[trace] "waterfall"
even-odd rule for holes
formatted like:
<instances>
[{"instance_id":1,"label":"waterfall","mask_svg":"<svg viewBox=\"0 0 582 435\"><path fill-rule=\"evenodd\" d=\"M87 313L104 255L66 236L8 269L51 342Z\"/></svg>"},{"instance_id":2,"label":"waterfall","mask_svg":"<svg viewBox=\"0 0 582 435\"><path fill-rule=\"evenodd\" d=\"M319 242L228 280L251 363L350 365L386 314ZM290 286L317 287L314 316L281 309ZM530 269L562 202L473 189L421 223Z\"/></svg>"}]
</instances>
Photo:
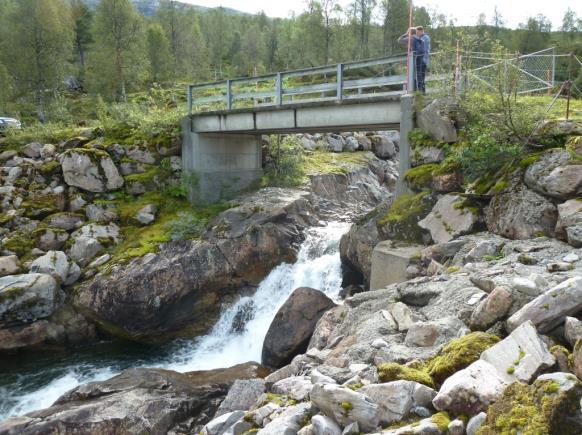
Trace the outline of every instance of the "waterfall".
<instances>
[{"instance_id":1,"label":"waterfall","mask_svg":"<svg viewBox=\"0 0 582 435\"><path fill-rule=\"evenodd\" d=\"M250 361L261 361L262 344L271 322L278 310L295 288L310 287L320 290L338 303L342 280L339 250L340 237L349 230L349 224L344 222L332 222L322 227L309 228L294 264L282 263L271 271L252 296L244 296L223 311L217 323L207 335L193 340L182 340L173 344L170 350L136 355L100 355L86 354L82 360L77 356L68 362L61 362L58 367L19 371L16 379L8 382L0 381L0 420L50 406L61 395L82 383L105 380L129 367L158 367L182 372L220 368Z\"/></svg>"},{"instance_id":2,"label":"waterfall","mask_svg":"<svg viewBox=\"0 0 582 435\"><path fill-rule=\"evenodd\" d=\"M342 280L339 252L339 243L341 236L348 228L347 224L334 222L320 228L313 228L308 231L307 236L299 251L297 261L293 264L284 263L278 266L262 281L254 295L240 298L234 305L223 312L219 320L210 333L197 342L184 347L174 356L174 360L165 367L180 372L211 369L219 367L227 367L250 361L261 362L262 345L271 322L280 307L297 287L310 287L320 290L337 302ZM240 316L249 318L241 328L233 328L233 322L238 325Z\"/></svg>"}]
</instances>

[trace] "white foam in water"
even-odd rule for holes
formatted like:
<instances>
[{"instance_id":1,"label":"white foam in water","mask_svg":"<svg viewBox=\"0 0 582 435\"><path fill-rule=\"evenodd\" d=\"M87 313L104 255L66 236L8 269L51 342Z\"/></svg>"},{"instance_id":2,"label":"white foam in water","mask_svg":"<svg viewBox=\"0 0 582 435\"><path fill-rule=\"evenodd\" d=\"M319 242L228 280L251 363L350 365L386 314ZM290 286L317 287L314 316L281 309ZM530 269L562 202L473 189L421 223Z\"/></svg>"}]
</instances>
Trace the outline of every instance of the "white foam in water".
<instances>
[{"instance_id":1,"label":"white foam in water","mask_svg":"<svg viewBox=\"0 0 582 435\"><path fill-rule=\"evenodd\" d=\"M337 302L342 280L339 247L340 237L350 228L348 223L332 222L323 227L310 228L299 252L297 260L293 265L284 263L278 266L262 281L254 295L242 298L223 312L217 323L209 334L194 341L185 341L169 360L156 364L146 364L150 367L154 366L182 372L228 367L250 361L260 362L263 341L271 322L278 310L295 288L302 287L311 287L322 291ZM0 421L10 416L16 416L50 406L61 395L82 383L105 380L117 374L117 370L110 367L81 371L72 366L65 374L54 379L42 388L13 397L9 401L14 404L7 409L0 410ZM252 302L254 316L245 324L242 331L234 332L232 328L233 320L241 308ZM14 394L14 391L0 391L4 394Z\"/></svg>"},{"instance_id":2,"label":"white foam in water","mask_svg":"<svg viewBox=\"0 0 582 435\"><path fill-rule=\"evenodd\" d=\"M6 410L5 415L0 414L0 421L10 416L16 416L25 414L29 412L51 406L61 395L81 384L94 381L103 381L117 374L108 368L101 369L92 371L91 374L82 374L73 369L65 374L53 380L43 387L35 391L17 396L12 398L15 403L12 407Z\"/></svg>"}]
</instances>

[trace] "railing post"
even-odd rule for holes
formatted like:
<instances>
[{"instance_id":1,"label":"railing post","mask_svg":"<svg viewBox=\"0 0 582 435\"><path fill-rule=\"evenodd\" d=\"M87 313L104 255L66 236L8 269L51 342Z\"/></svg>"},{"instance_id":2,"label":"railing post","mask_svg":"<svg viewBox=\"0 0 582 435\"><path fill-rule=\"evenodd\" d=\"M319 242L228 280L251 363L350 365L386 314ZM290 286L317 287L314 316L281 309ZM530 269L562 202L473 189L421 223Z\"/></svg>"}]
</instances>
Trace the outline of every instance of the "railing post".
<instances>
[{"instance_id":1,"label":"railing post","mask_svg":"<svg viewBox=\"0 0 582 435\"><path fill-rule=\"evenodd\" d=\"M193 105L192 100L192 85L188 85L187 92L187 99L188 111L189 115L192 115L192 109Z\"/></svg>"},{"instance_id":2,"label":"railing post","mask_svg":"<svg viewBox=\"0 0 582 435\"><path fill-rule=\"evenodd\" d=\"M414 52L410 51L408 55L408 72L407 93L413 93L415 89L415 61Z\"/></svg>"},{"instance_id":3,"label":"railing post","mask_svg":"<svg viewBox=\"0 0 582 435\"><path fill-rule=\"evenodd\" d=\"M337 66L337 101L341 101L343 97L343 64L339 63Z\"/></svg>"},{"instance_id":4,"label":"railing post","mask_svg":"<svg viewBox=\"0 0 582 435\"><path fill-rule=\"evenodd\" d=\"M276 81L276 105L280 106L281 105L283 104L283 96L282 89L283 91L282 73L278 71Z\"/></svg>"},{"instance_id":5,"label":"railing post","mask_svg":"<svg viewBox=\"0 0 582 435\"><path fill-rule=\"evenodd\" d=\"M231 80L227 80L226 83L226 95L227 105L227 109L230 110L232 109L232 84Z\"/></svg>"}]
</instances>

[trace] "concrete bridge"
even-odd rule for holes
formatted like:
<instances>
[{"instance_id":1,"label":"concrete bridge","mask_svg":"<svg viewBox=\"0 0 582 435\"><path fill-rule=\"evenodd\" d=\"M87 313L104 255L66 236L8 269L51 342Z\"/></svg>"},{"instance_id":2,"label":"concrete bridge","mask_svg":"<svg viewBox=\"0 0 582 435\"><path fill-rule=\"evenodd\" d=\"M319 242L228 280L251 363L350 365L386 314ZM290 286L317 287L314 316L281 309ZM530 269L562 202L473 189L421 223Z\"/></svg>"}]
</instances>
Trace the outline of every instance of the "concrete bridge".
<instances>
[{"instance_id":1,"label":"concrete bridge","mask_svg":"<svg viewBox=\"0 0 582 435\"><path fill-rule=\"evenodd\" d=\"M305 132L335 132L395 129L401 132L400 152L401 174L407 170L409 158L408 133L413 127L413 97L405 92L407 80L412 84L413 70L406 76L406 55L292 71L257 77L231 80L188 87L189 116L183 121L183 167L185 172L194 172L199 180L191 193L191 199L204 202L215 201L248 187L262 177L261 135L277 133L291 134Z\"/></svg>"}]
</instances>

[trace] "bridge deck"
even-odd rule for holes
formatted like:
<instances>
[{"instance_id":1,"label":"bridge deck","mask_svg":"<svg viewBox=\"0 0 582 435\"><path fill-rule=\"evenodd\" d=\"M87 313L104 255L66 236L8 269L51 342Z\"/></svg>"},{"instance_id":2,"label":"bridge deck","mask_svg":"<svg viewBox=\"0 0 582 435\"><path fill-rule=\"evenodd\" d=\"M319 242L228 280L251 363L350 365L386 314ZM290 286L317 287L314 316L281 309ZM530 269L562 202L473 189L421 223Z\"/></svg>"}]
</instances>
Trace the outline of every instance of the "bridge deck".
<instances>
[{"instance_id":1,"label":"bridge deck","mask_svg":"<svg viewBox=\"0 0 582 435\"><path fill-rule=\"evenodd\" d=\"M342 131L384 129L399 129L401 120L400 95L337 101L316 101L296 103L292 105L276 106L261 106L228 110L219 110L191 115L191 131L199 133L248 133L257 134Z\"/></svg>"}]
</instances>

